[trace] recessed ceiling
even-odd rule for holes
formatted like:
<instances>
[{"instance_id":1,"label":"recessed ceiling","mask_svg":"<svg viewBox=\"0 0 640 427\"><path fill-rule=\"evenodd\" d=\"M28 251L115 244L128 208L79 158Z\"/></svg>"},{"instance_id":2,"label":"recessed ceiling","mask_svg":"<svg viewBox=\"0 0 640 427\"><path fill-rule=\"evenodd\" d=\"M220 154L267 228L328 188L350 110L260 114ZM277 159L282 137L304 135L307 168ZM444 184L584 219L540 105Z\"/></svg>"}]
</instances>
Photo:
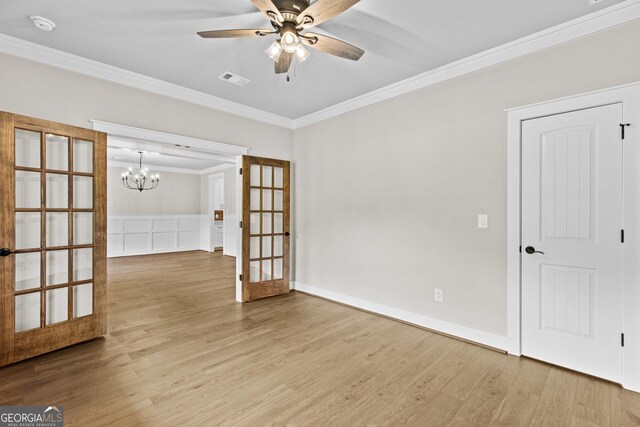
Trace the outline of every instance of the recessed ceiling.
<instances>
[{"instance_id":1,"label":"recessed ceiling","mask_svg":"<svg viewBox=\"0 0 640 427\"><path fill-rule=\"evenodd\" d=\"M114 137L109 137L107 151L108 164L135 166L139 164L140 157L139 153L143 152L143 165L153 170L154 166L160 170L168 170L177 169L197 173L217 166L226 165L233 166L233 162L229 160L223 160L220 155L210 152L206 152L196 148L181 146L173 146L145 141L138 141L124 140Z\"/></svg>"},{"instance_id":2,"label":"recessed ceiling","mask_svg":"<svg viewBox=\"0 0 640 427\"><path fill-rule=\"evenodd\" d=\"M197 172L224 164L218 161L162 154L144 153L143 165L152 169L153 167L166 168L172 168L189 170ZM133 166L138 165L139 159L139 154L135 151L109 147L107 151L108 159L109 163L127 164Z\"/></svg>"},{"instance_id":3,"label":"recessed ceiling","mask_svg":"<svg viewBox=\"0 0 640 427\"><path fill-rule=\"evenodd\" d=\"M84 0L23 0L0 2L0 32L18 38L159 79L286 117L295 119L421 73L624 1L605 0L594 6L587 0L489 0L483 1L461 0L362 0L352 8L332 20L317 27L314 31L346 40L364 49L366 53L357 63L314 51L307 61L290 69L291 81L274 74L272 60L263 53L273 38L209 40L198 37L196 31L242 28L268 28L268 20L247 0L184 0L179 2L166 0L112 1ZM228 70L249 79L251 83L241 88L219 80L218 76ZM47 33L38 30L28 18L38 14L55 22L56 29Z\"/></svg>"}]
</instances>

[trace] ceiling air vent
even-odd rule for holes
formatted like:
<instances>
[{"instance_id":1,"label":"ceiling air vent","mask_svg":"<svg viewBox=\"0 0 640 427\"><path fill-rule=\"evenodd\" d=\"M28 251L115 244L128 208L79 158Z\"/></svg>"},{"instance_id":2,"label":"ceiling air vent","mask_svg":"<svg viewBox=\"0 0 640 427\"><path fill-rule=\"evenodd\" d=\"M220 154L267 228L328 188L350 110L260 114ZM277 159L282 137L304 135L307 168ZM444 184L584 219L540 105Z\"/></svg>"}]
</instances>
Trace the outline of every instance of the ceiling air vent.
<instances>
[{"instance_id":1,"label":"ceiling air vent","mask_svg":"<svg viewBox=\"0 0 640 427\"><path fill-rule=\"evenodd\" d=\"M232 73L230 72L226 72L219 76L219 79L233 84L240 87L243 87L250 83L250 80Z\"/></svg>"}]
</instances>

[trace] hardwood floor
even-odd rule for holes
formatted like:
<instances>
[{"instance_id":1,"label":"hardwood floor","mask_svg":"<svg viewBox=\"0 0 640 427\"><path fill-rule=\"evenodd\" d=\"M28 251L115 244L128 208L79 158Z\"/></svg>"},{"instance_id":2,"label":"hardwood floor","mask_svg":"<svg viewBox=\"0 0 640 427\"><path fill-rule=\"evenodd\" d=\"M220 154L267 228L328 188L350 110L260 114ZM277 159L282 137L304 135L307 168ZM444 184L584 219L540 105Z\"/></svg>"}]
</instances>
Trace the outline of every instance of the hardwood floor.
<instances>
[{"instance_id":1,"label":"hardwood floor","mask_svg":"<svg viewBox=\"0 0 640 427\"><path fill-rule=\"evenodd\" d=\"M513 426L526 425L625 426L640 425L640 394L625 391L616 385L531 360L509 356L299 293L241 305L234 301L234 259L203 252L194 252L109 260L109 336L0 369L0 405L64 405L67 425L306 425L398 425Z\"/></svg>"}]
</instances>

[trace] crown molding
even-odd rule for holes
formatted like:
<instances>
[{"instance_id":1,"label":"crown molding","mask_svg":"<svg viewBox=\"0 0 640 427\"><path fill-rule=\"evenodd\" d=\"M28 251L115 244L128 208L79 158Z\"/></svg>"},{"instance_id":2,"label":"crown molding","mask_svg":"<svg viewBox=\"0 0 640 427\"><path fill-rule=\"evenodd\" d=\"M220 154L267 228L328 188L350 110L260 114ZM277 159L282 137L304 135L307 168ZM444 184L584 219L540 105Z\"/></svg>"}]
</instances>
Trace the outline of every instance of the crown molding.
<instances>
[{"instance_id":1,"label":"crown molding","mask_svg":"<svg viewBox=\"0 0 640 427\"><path fill-rule=\"evenodd\" d=\"M98 78L153 93L184 101L269 124L290 129L293 127L293 120L278 115L181 86L92 60L0 33L0 52Z\"/></svg>"},{"instance_id":2,"label":"crown molding","mask_svg":"<svg viewBox=\"0 0 640 427\"><path fill-rule=\"evenodd\" d=\"M399 96L467 74L533 53L636 20L640 18L640 0L628 0L621 3L547 29L432 70L337 104L294 120L293 128L298 129L389 99Z\"/></svg>"}]
</instances>

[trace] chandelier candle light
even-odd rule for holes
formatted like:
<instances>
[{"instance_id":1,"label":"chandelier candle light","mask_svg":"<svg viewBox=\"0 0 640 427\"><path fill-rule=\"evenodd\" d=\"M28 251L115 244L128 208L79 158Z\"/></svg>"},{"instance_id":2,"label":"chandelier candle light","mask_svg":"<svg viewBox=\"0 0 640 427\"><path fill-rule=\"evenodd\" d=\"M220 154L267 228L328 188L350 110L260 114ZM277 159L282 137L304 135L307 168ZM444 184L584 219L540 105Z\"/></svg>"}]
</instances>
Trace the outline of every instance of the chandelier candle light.
<instances>
[{"instance_id":1,"label":"chandelier candle light","mask_svg":"<svg viewBox=\"0 0 640 427\"><path fill-rule=\"evenodd\" d=\"M129 189L136 190L140 192L154 189L158 186L160 178L159 174L150 175L150 181L147 181L149 172L148 168L142 168L142 160L144 156L144 152L140 151L139 152L140 157L139 170L135 175L131 166L128 170L122 173L122 181L124 186Z\"/></svg>"}]
</instances>

